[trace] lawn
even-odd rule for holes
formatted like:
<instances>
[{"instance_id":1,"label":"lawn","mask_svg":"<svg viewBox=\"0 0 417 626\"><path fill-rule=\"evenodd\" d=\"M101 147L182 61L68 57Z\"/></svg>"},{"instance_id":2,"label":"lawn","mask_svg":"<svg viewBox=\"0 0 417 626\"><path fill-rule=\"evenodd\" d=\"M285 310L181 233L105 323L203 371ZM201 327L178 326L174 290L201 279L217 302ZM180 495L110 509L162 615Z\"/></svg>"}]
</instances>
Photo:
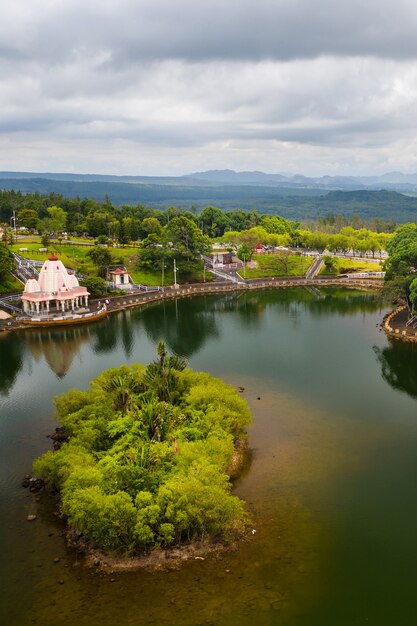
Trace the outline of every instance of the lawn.
<instances>
[{"instance_id":1,"label":"lawn","mask_svg":"<svg viewBox=\"0 0 417 626\"><path fill-rule=\"evenodd\" d=\"M2 295L10 293L20 292L23 290L23 286L21 282L14 278L13 274L9 274L0 284L0 294Z\"/></svg>"},{"instance_id":2,"label":"lawn","mask_svg":"<svg viewBox=\"0 0 417 626\"><path fill-rule=\"evenodd\" d=\"M46 260L51 253L55 253L67 268L74 269L78 272L84 275L96 275L96 269L88 254L91 249L92 245L77 245L76 243L66 242L50 241L47 253L39 252L39 248L42 247L39 237L33 237L30 239L20 240L18 243L11 246L11 250L20 254L26 258L42 261ZM122 264L126 265L127 269L133 273L138 251L137 247L110 248L114 264ZM21 252L20 248L27 248L28 252Z\"/></svg>"},{"instance_id":3,"label":"lawn","mask_svg":"<svg viewBox=\"0 0 417 626\"><path fill-rule=\"evenodd\" d=\"M378 272L382 271L381 264L372 262L360 261L353 259L348 259L332 257L334 264L334 268L328 268L324 265L320 271L320 275L328 276L348 273L367 272Z\"/></svg>"},{"instance_id":4,"label":"lawn","mask_svg":"<svg viewBox=\"0 0 417 626\"><path fill-rule=\"evenodd\" d=\"M19 238L19 242L10 246L11 250L26 258L44 262L51 253L55 254L67 268L72 269L85 276L94 276L98 274L95 266L88 255L91 245L78 245L74 242L66 242L50 241L47 254L38 250L41 246L40 237L32 236L25 238ZM154 271L137 269L136 265L138 253L138 247L126 247L110 248L114 264L122 264L126 266L135 284L140 284L159 287L162 283L162 274L160 270ZM174 283L173 267L165 268L164 285L166 286ZM203 282L204 278L202 270L192 277L192 282ZM177 281L180 285L183 281L180 270L177 274ZM212 281L212 276L207 272L205 277L207 282ZM21 252L19 248L27 248L28 252ZM82 240L83 243L92 243L91 240Z\"/></svg>"},{"instance_id":5,"label":"lawn","mask_svg":"<svg viewBox=\"0 0 417 626\"><path fill-rule=\"evenodd\" d=\"M304 276L313 261L311 257L293 254L288 257L287 267L281 255L276 254L266 255L258 255L252 259L258 264L256 268L246 267L246 278L250 279L259 278L265 278L285 276ZM239 273L243 278L243 269Z\"/></svg>"}]
</instances>

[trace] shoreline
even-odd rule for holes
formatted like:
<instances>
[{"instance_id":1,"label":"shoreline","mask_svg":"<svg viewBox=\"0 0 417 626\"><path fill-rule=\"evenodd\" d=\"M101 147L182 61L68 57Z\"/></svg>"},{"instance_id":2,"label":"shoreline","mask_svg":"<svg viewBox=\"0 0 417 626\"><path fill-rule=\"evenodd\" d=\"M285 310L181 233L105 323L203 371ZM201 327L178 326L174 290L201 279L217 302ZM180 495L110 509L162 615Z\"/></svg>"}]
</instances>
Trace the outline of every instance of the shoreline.
<instances>
[{"instance_id":1,"label":"shoreline","mask_svg":"<svg viewBox=\"0 0 417 626\"><path fill-rule=\"evenodd\" d=\"M153 571L174 570L179 570L183 563L194 560L204 561L211 556L221 559L221 554L235 552L242 541L249 540L250 535L248 531L243 536L229 544L214 541L205 543L199 542L186 543L167 548L156 547L142 554L131 556L126 556L108 553L75 536L75 531L69 529L65 534L65 539L68 547L76 551L78 555L82 555L84 567L110 575L116 572L123 572L139 570Z\"/></svg>"},{"instance_id":2,"label":"shoreline","mask_svg":"<svg viewBox=\"0 0 417 626\"><path fill-rule=\"evenodd\" d=\"M240 292L274 288L313 287L344 287L365 290L381 289L383 281L378 278L336 278L332 277L307 279L303 277L287 277L283 278L256 279L242 283L218 282L183 285L177 288L170 286L161 291L138 292L108 297L109 303L106 313L111 314L116 312L172 299L202 295L213 295L230 292ZM39 324L22 323L11 317L6 320L0 320L0 332L9 332L17 330L30 330L39 326ZM58 327L52 322L44 326L48 328ZM91 300L92 306L100 299ZM77 326L76 322L71 326Z\"/></svg>"},{"instance_id":3,"label":"shoreline","mask_svg":"<svg viewBox=\"0 0 417 626\"><path fill-rule=\"evenodd\" d=\"M249 540L250 519L248 520L244 533L232 542L228 543L224 541L212 539L205 542L199 541L191 541L166 548L158 547L151 548L147 551L130 556L116 553L112 554L105 551L86 537L78 534L77 530L68 527L66 523L66 528L62 535L65 539L67 547L75 551L81 558L85 567L107 574L124 571L140 570L141 569L150 571L179 569L183 562L193 560L204 560L211 555L219 557L223 553L236 551L240 542ZM251 455L248 443L248 437L245 432L235 443L235 450L229 466L226 472L233 487L233 481L237 480L250 462ZM55 432L48 436L54 443L53 450L57 450L65 440L60 426ZM43 483L42 487L44 496L50 497L51 495ZM38 497L40 488L32 492ZM40 479L32 478L35 482ZM53 515L61 514L56 511Z\"/></svg>"},{"instance_id":4,"label":"shoreline","mask_svg":"<svg viewBox=\"0 0 417 626\"><path fill-rule=\"evenodd\" d=\"M385 315L381 323L381 326L388 337L410 343L417 343L417 330L412 327L407 327L408 315L409 311L407 306L401 305L391 311Z\"/></svg>"}]
</instances>

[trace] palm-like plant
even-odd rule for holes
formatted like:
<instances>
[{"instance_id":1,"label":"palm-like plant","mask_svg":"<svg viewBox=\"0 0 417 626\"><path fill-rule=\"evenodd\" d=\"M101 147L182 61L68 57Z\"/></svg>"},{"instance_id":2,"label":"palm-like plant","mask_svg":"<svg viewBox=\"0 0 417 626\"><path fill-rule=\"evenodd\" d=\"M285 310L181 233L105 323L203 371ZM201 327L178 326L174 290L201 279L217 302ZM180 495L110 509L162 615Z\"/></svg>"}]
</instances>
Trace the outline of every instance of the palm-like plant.
<instances>
[{"instance_id":1,"label":"palm-like plant","mask_svg":"<svg viewBox=\"0 0 417 626\"><path fill-rule=\"evenodd\" d=\"M172 402L173 393L177 387L178 379L175 372L183 371L187 366L187 360L177 355L168 355L164 341L160 341L157 347L158 358L149 364L144 372L143 379L144 384L149 388L155 390L157 396L160 401L168 402Z\"/></svg>"},{"instance_id":2,"label":"palm-like plant","mask_svg":"<svg viewBox=\"0 0 417 626\"><path fill-rule=\"evenodd\" d=\"M120 410L125 413L129 411L132 407L132 403L133 395L141 390L141 382L130 372L125 372L115 376L114 376L103 385L103 389L106 391L114 394L114 401L113 405L115 410Z\"/></svg>"}]
</instances>

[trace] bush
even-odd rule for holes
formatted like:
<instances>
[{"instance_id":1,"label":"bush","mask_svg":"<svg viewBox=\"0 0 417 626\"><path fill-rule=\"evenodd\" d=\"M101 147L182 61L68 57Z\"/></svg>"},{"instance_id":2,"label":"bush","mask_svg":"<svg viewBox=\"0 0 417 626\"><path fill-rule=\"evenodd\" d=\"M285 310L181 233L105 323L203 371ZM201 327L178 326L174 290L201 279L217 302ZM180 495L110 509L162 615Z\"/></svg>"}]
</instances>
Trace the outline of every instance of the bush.
<instances>
[{"instance_id":1,"label":"bush","mask_svg":"<svg viewBox=\"0 0 417 626\"><path fill-rule=\"evenodd\" d=\"M203 540L218 537L229 541L243 532L247 519L243 502L230 493L231 488L227 470L234 455L234 441L241 437L250 420L250 413L246 403L233 388L205 373L196 373L184 368L186 363L177 356L168 356L162 343L158 347L158 359L146 367L140 366L114 368L103 373L92 382L89 391L71 391L56 399L56 417L63 424L69 439L58 452L47 452L34 463L35 472L53 489L61 492L63 513L67 516L68 524L109 550L121 549L128 551L156 545L166 546L182 540Z\"/></svg>"},{"instance_id":2,"label":"bush","mask_svg":"<svg viewBox=\"0 0 417 626\"><path fill-rule=\"evenodd\" d=\"M107 294L108 288L106 281L100 277L89 277L81 282L82 286L86 287L90 294L93 298L98 297L103 297Z\"/></svg>"}]
</instances>

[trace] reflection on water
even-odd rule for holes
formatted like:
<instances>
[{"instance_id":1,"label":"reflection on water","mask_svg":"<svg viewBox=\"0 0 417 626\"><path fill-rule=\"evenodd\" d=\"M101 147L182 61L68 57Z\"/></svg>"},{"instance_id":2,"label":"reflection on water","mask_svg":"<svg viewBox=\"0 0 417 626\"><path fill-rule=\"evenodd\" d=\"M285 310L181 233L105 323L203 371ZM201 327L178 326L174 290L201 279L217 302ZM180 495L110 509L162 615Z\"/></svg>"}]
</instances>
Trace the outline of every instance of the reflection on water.
<instances>
[{"instance_id":1,"label":"reflection on water","mask_svg":"<svg viewBox=\"0 0 417 626\"><path fill-rule=\"evenodd\" d=\"M23 365L23 347L22 340L14 335L9 334L0 336L0 352L1 356L0 361L0 395L7 395L9 391L14 384L17 376Z\"/></svg>"},{"instance_id":2,"label":"reflection on water","mask_svg":"<svg viewBox=\"0 0 417 626\"><path fill-rule=\"evenodd\" d=\"M82 345L90 341L90 328L81 327L75 328L57 330L31 331L27 333L25 340L28 347L37 364L43 357L53 372L60 378L64 377L73 363L74 358L79 352Z\"/></svg>"},{"instance_id":3,"label":"reflection on water","mask_svg":"<svg viewBox=\"0 0 417 626\"><path fill-rule=\"evenodd\" d=\"M4 395L0 400L0 579L5 582L0 599L0 622L7 625L110 626L117 622L139 626L158 625L279 626L348 626L366 624L405 626L414 623L414 556L417 552L416 508L417 452L416 388L414 382L416 351L413 347L389 341L377 326L383 315L378 300L367 294L338 290L297 290L242 293L173 301L122 312L100 323L78 329L35 332L1 338L0 351L14 355L10 362L0 359ZM50 512L54 502L48 499L38 503L19 486L21 477L29 470L30 460L51 446L45 435L52 430L52 397L73 387L84 388L101 370L124 363L147 362L154 357L155 343L163 338L171 349L189 358L192 368L209 371L242 388L256 415L248 437L253 455L250 470L237 482L236 493L247 501L255 532L233 552L187 563L177 572L132 572L103 577L82 567L76 555L67 549L60 534L62 526ZM40 515L34 524L26 522L26 514L36 512Z\"/></svg>"},{"instance_id":4,"label":"reflection on water","mask_svg":"<svg viewBox=\"0 0 417 626\"><path fill-rule=\"evenodd\" d=\"M374 349L381 367L383 379L395 389L406 393L413 398L417 398L417 344L409 344L392 338L388 338L388 345L382 348L376 347Z\"/></svg>"},{"instance_id":5,"label":"reflection on water","mask_svg":"<svg viewBox=\"0 0 417 626\"><path fill-rule=\"evenodd\" d=\"M267 308L276 308L287 313L290 319L296 322L300 317L302 311L308 311L314 316L321 316L330 314L347 315L360 311L365 313L378 310L380 306L376 298L360 292L351 293L344 290L293 289L289 290L268 290L263 292L241 293L228 293L216 298L208 297L181 299L124 311L117 315L93 325L58 329L31 330L23 334L13 333L0 337L0 351L8 357L0 361L0 394L7 394L14 383L22 366L24 347L28 348L37 364L43 357L53 372L61 378L65 376L84 343L93 343L95 353L110 353L122 344L127 361L132 353L136 334L143 329L151 341L156 344L162 337L171 351L189 358L200 350L209 339L219 338L219 331L216 319L220 313L238 316L242 325L254 330L261 325Z\"/></svg>"}]
</instances>

